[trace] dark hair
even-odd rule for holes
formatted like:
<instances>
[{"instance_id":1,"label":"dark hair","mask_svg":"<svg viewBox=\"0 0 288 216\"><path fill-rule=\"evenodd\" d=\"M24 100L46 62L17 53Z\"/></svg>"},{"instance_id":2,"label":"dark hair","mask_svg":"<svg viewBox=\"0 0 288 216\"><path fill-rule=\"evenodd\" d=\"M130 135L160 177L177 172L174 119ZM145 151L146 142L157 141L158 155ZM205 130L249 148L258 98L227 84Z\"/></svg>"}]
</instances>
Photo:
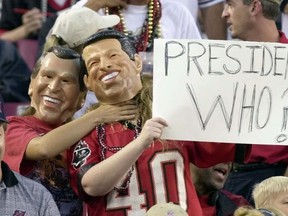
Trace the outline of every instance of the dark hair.
<instances>
[{"instance_id":1,"label":"dark hair","mask_svg":"<svg viewBox=\"0 0 288 216\"><path fill-rule=\"evenodd\" d=\"M273 20L276 21L280 13L280 9L279 4L278 5L275 1L267 0L260 0L261 3L263 8L263 16L267 19ZM242 0L244 5L250 5L253 1L254 0Z\"/></svg>"},{"instance_id":2,"label":"dark hair","mask_svg":"<svg viewBox=\"0 0 288 216\"><path fill-rule=\"evenodd\" d=\"M130 38L124 34L115 30L108 28L110 29L103 30L98 32L94 34L85 41L83 45L83 49L87 46L101 40L106 39L117 39L121 45L123 51L128 55L130 59L134 61L135 60L134 55L136 54L136 50L134 44Z\"/></svg>"},{"instance_id":3,"label":"dark hair","mask_svg":"<svg viewBox=\"0 0 288 216\"><path fill-rule=\"evenodd\" d=\"M284 9L288 3L288 0L282 0L280 6L280 11L283 12L284 12Z\"/></svg>"},{"instance_id":4,"label":"dark hair","mask_svg":"<svg viewBox=\"0 0 288 216\"><path fill-rule=\"evenodd\" d=\"M59 46L55 46L51 47L44 53L42 55L36 63L31 74L31 78L34 79L38 74L42 65L43 58L49 53L54 53L58 58L65 59L73 59L78 60L77 63L76 63L79 69L79 74L78 78L79 81L80 91L86 91L86 87L83 78L86 73L87 75L87 70L84 61L80 55L75 51L69 48L67 48Z\"/></svg>"}]
</instances>

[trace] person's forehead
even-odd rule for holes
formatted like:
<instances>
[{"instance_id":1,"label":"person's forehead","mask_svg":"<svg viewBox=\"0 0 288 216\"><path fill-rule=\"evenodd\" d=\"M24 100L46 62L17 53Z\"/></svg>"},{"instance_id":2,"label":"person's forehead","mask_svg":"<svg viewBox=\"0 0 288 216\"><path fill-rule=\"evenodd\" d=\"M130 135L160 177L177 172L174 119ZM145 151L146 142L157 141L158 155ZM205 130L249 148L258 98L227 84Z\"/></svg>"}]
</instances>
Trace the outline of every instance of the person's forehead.
<instances>
[{"instance_id":1,"label":"person's forehead","mask_svg":"<svg viewBox=\"0 0 288 216\"><path fill-rule=\"evenodd\" d=\"M97 51L114 49L121 49L121 45L119 41L117 39L113 38L109 38L107 39L103 39L95 42L85 47L84 50L93 51Z\"/></svg>"},{"instance_id":2,"label":"person's forehead","mask_svg":"<svg viewBox=\"0 0 288 216\"><path fill-rule=\"evenodd\" d=\"M275 195L276 198L272 200L276 201L276 202L280 200L281 202L283 200L288 201L288 195L286 189L285 191L283 187L283 191L282 191L278 194L277 195L276 197Z\"/></svg>"},{"instance_id":3,"label":"person's forehead","mask_svg":"<svg viewBox=\"0 0 288 216\"><path fill-rule=\"evenodd\" d=\"M225 2L228 4L237 4L242 3L242 0L226 0Z\"/></svg>"},{"instance_id":4,"label":"person's forehead","mask_svg":"<svg viewBox=\"0 0 288 216\"><path fill-rule=\"evenodd\" d=\"M73 79L78 79L79 74L80 72L80 68L77 63L78 59L62 59L58 57L53 53L49 53L43 58L41 66L38 75L49 72L50 74L51 75ZM39 79L39 76L35 77L37 78L38 77Z\"/></svg>"},{"instance_id":5,"label":"person's forehead","mask_svg":"<svg viewBox=\"0 0 288 216\"><path fill-rule=\"evenodd\" d=\"M75 62L76 59L69 59L61 58L57 56L52 52L48 52L50 53L47 53L45 57L44 57L42 61L42 65L47 62L51 63L56 62L58 63L63 62Z\"/></svg>"},{"instance_id":6,"label":"person's forehead","mask_svg":"<svg viewBox=\"0 0 288 216\"><path fill-rule=\"evenodd\" d=\"M104 39L93 43L85 47L83 51L82 55L85 61L92 58L110 53L114 51L123 52L122 47L120 43L117 39L113 39L113 38L111 39Z\"/></svg>"},{"instance_id":7,"label":"person's forehead","mask_svg":"<svg viewBox=\"0 0 288 216\"><path fill-rule=\"evenodd\" d=\"M43 58L41 66L40 71L47 70L49 70L57 72L68 72L73 73L77 72L78 75L79 71L79 67L77 65L77 59L62 59L58 57L53 53L49 53Z\"/></svg>"}]
</instances>

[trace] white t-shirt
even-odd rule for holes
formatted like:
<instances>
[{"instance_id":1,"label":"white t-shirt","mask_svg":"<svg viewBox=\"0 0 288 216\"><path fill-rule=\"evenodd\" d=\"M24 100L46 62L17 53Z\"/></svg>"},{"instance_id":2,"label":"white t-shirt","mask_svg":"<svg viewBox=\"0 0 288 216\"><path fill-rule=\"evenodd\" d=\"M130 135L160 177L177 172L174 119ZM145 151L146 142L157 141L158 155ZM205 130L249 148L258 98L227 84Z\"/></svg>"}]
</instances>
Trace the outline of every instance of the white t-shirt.
<instances>
[{"instance_id":1,"label":"white t-shirt","mask_svg":"<svg viewBox=\"0 0 288 216\"><path fill-rule=\"evenodd\" d=\"M212 6L221 2L224 2L224 0L178 0L176 1L184 5L190 12L195 20L197 21L197 16L199 7L200 8L206 8L210 6ZM167 0L161 0L161 2L165 2Z\"/></svg>"},{"instance_id":2,"label":"white t-shirt","mask_svg":"<svg viewBox=\"0 0 288 216\"><path fill-rule=\"evenodd\" d=\"M282 25L281 23L282 27L282 31L286 34L284 35L288 36L288 14L282 13L282 21L281 19Z\"/></svg>"},{"instance_id":3,"label":"white t-shirt","mask_svg":"<svg viewBox=\"0 0 288 216\"><path fill-rule=\"evenodd\" d=\"M201 35L197 27L195 20L191 15L186 7L179 3L174 0L164 0L162 3L162 16L160 21L163 38L174 39L186 38L195 39L201 39ZM147 14L147 5L128 5L127 9L123 11L123 15L125 20L126 28L134 33L139 32L136 30L142 27ZM88 0L81 0L75 4L72 8L82 7ZM103 15L103 10L99 10L99 14Z\"/></svg>"}]
</instances>

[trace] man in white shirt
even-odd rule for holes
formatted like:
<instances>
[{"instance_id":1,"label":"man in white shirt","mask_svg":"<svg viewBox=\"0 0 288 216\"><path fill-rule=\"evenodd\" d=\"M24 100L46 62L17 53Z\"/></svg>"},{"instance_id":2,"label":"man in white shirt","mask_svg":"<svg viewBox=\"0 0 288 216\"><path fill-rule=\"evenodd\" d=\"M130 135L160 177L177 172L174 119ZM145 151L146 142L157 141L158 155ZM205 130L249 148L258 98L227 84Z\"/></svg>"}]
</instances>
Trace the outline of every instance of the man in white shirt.
<instances>
[{"instance_id":1,"label":"man in white shirt","mask_svg":"<svg viewBox=\"0 0 288 216\"><path fill-rule=\"evenodd\" d=\"M178 0L179 3L181 3L189 10L193 17L199 27L200 31L204 31L202 33L203 37L207 37L209 39L218 39L223 40L227 39L227 27L225 22L221 17L222 12L224 8L224 1L222 0ZM163 4L163 2L168 1L166 0L161 0Z\"/></svg>"}]
</instances>

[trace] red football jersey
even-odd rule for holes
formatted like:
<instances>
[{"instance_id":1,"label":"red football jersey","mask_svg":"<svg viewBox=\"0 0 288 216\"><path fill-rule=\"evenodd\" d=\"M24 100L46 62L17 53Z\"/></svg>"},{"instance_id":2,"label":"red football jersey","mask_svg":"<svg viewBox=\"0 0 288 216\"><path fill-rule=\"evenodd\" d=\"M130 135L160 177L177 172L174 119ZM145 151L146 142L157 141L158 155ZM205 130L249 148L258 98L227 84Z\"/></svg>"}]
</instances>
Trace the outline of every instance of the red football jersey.
<instances>
[{"instance_id":1,"label":"red football jersey","mask_svg":"<svg viewBox=\"0 0 288 216\"><path fill-rule=\"evenodd\" d=\"M163 146L163 142L158 141L154 141L154 145L144 151L138 159L134 167L126 193L120 193L114 190L102 197L89 197L78 190L79 182L79 175L83 171L83 167L96 164L101 161L101 153L106 159L114 153L111 151L105 151L98 142L97 128L71 148L68 154L68 159L71 163L69 168L72 180L72 186L86 202L86 209L90 216L97 215L106 216L136 216L145 215L146 211L153 205L157 203L170 202L178 203L191 215L201 216L202 212L190 175L189 163L191 162L202 167L208 167L215 164L223 162L232 161L234 157L235 146L230 144L205 143L169 141ZM134 131L127 128L119 123L105 126L105 145L111 149L125 146L133 140L135 135ZM118 187L123 184L124 178L123 181L118 183Z\"/></svg>"}]
</instances>

